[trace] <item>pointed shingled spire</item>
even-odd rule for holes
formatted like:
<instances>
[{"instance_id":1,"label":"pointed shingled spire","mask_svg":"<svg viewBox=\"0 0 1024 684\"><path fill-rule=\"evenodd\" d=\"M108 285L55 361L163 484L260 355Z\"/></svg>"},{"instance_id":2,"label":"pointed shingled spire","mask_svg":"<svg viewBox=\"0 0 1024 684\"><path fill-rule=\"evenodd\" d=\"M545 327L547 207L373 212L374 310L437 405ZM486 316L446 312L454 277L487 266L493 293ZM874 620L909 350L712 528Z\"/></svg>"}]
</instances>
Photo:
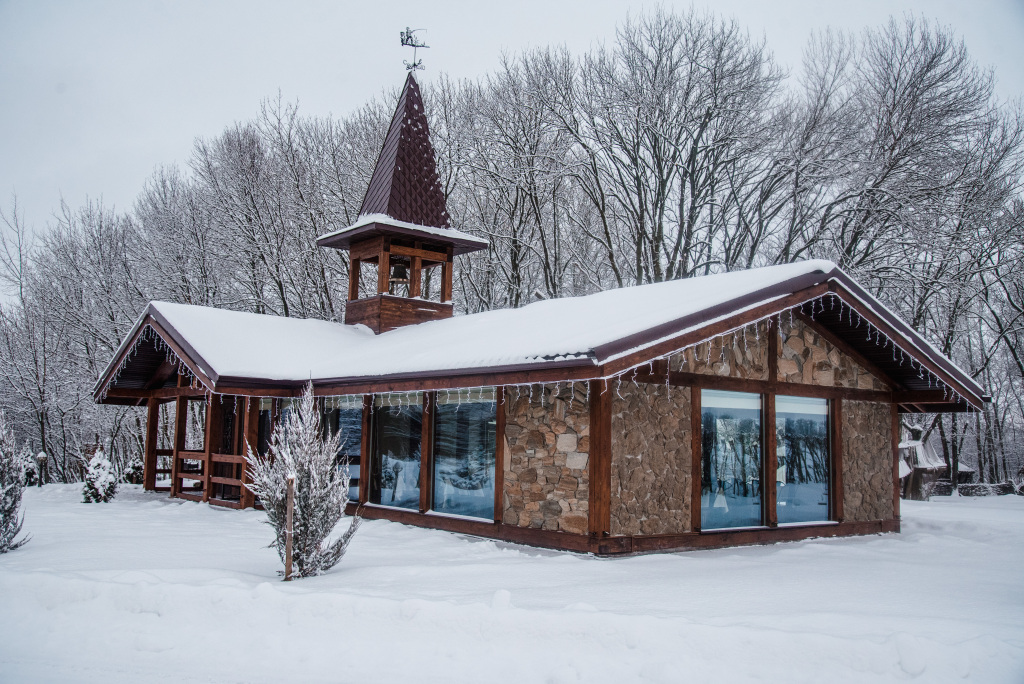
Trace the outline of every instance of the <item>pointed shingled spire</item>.
<instances>
[{"instance_id":1,"label":"pointed shingled spire","mask_svg":"<svg viewBox=\"0 0 1024 684\"><path fill-rule=\"evenodd\" d=\"M397 220L424 226L450 228L450 219L437 171L433 148L429 138L428 124L418 84L410 71L406 80L394 115L360 210L360 215L383 214Z\"/></svg>"}]
</instances>

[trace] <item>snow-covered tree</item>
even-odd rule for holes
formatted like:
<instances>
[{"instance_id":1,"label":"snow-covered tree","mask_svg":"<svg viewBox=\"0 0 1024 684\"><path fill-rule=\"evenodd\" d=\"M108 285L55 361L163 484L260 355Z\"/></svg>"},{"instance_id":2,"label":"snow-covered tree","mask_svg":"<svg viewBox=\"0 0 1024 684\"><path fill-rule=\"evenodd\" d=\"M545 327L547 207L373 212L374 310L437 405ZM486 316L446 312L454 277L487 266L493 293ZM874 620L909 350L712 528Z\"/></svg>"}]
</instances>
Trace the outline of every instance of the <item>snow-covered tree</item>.
<instances>
[{"instance_id":1,"label":"snow-covered tree","mask_svg":"<svg viewBox=\"0 0 1024 684\"><path fill-rule=\"evenodd\" d=\"M114 474L112 465L101 447L97 451L89 462L89 467L83 488L83 499L85 503L107 502L114 498L117 488L117 479Z\"/></svg>"},{"instance_id":2,"label":"snow-covered tree","mask_svg":"<svg viewBox=\"0 0 1024 684\"><path fill-rule=\"evenodd\" d=\"M347 465L337 466L337 456L341 440L341 432L324 435L318 403L309 383L296 410L287 411L273 432L267 456L255 454L249 446L247 459L252 476L251 488L267 511L267 523L276 530L273 545L284 562L285 555L287 506L287 483L290 475L294 475L293 552L294 576L305 577L322 574L340 561L361 521L358 515L352 518L347 530L338 537L331 539L336 526L343 516L348 497L350 478Z\"/></svg>"},{"instance_id":3,"label":"snow-covered tree","mask_svg":"<svg viewBox=\"0 0 1024 684\"><path fill-rule=\"evenodd\" d=\"M4 412L0 410L0 554L19 548L29 539L25 537L15 542L21 531L24 517L19 515L22 494L25 486L25 476L22 457L16 447L16 441L12 431L7 425Z\"/></svg>"},{"instance_id":4,"label":"snow-covered tree","mask_svg":"<svg viewBox=\"0 0 1024 684\"><path fill-rule=\"evenodd\" d=\"M122 475L124 482L137 485L143 483L144 475L144 464L140 454L135 453L126 466Z\"/></svg>"}]
</instances>

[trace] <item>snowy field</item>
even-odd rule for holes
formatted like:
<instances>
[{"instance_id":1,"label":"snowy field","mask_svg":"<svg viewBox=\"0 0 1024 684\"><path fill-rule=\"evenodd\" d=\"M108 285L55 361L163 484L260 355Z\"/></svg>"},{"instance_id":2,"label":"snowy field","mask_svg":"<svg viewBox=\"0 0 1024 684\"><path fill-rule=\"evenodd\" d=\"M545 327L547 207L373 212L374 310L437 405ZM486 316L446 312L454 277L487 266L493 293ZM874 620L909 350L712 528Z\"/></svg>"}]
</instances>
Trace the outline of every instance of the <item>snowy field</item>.
<instances>
[{"instance_id":1,"label":"snowy field","mask_svg":"<svg viewBox=\"0 0 1024 684\"><path fill-rule=\"evenodd\" d=\"M1024 496L903 503L903 534L613 559L541 551L379 521L366 521L341 564L325 576L288 583L277 581L278 562L260 512L223 510L126 487L112 504L80 504L80 486L52 485L26 493L26 527L34 537L24 548L0 557L0 681L5 682L717 682L817 682L932 681L1024 682Z\"/></svg>"}]
</instances>

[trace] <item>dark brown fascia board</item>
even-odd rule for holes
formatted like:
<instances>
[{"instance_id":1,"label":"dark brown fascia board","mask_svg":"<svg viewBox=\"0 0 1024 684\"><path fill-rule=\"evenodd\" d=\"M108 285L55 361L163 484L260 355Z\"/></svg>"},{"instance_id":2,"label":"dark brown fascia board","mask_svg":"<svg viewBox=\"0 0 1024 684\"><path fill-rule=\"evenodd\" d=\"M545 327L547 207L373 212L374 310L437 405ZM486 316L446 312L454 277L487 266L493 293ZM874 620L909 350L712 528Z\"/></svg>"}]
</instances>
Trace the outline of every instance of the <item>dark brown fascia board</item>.
<instances>
[{"instance_id":1,"label":"dark brown fascia board","mask_svg":"<svg viewBox=\"0 0 1024 684\"><path fill-rule=\"evenodd\" d=\"M985 392L982 387L937 350L912 328L890 312L869 293L851 279L837 271L837 275L830 284L830 289L842 298L854 300L869 310L858 309L858 313L873 325L891 338L907 343L916 353L916 360L953 388L978 410L983 410ZM855 302L846 301L851 305ZM877 303L877 307L871 305Z\"/></svg>"},{"instance_id":2,"label":"dark brown fascia board","mask_svg":"<svg viewBox=\"0 0 1024 684\"><path fill-rule=\"evenodd\" d=\"M352 230L337 234L324 236L317 239L317 246L341 249L348 249L352 241L376 236L397 237L428 242L432 240L440 244L451 244L453 248L453 255L456 256L486 249L487 245L484 241L478 242L426 233L410 228L390 225L373 222Z\"/></svg>"},{"instance_id":3,"label":"dark brown fascia board","mask_svg":"<svg viewBox=\"0 0 1024 684\"><path fill-rule=\"evenodd\" d=\"M135 344L148 324L156 332L194 376L209 389L214 392L218 377L206 361L170 324L163 315L150 302L130 333L120 347L94 387L93 394L94 402L100 403L104 390L109 384L124 358ZM200 369L210 369L205 371Z\"/></svg>"}]
</instances>

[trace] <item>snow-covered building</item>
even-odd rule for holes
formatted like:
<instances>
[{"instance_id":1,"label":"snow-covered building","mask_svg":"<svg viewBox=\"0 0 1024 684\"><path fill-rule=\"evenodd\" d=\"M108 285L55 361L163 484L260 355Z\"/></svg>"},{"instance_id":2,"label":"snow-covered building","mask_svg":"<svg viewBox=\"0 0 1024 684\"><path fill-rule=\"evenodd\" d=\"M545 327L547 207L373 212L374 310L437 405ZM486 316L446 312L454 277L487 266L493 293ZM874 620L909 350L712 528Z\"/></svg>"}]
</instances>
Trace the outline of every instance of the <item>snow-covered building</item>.
<instances>
[{"instance_id":1,"label":"snow-covered building","mask_svg":"<svg viewBox=\"0 0 1024 684\"><path fill-rule=\"evenodd\" d=\"M361 515L546 547L612 554L899 530L899 413L962 411L983 406L983 388L832 263L811 261L605 291L593 295L536 302L522 308L452 316L453 257L487 247L487 241L450 227L417 84L408 76L356 224L320 237L320 247L348 250L352 275L344 323L287 318L161 302L150 302L94 387L97 402L148 406L145 487L156 487L158 456L169 457L170 495L238 508L252 506L243 454L247 445L264 450L274 422L311 381L332 427L346 435L341 456L350 463ZM161 403L176 402L172 449L156 449ZM191 426L189 404L202 407L203 425Z\"/></svg>"}]
</instances>

